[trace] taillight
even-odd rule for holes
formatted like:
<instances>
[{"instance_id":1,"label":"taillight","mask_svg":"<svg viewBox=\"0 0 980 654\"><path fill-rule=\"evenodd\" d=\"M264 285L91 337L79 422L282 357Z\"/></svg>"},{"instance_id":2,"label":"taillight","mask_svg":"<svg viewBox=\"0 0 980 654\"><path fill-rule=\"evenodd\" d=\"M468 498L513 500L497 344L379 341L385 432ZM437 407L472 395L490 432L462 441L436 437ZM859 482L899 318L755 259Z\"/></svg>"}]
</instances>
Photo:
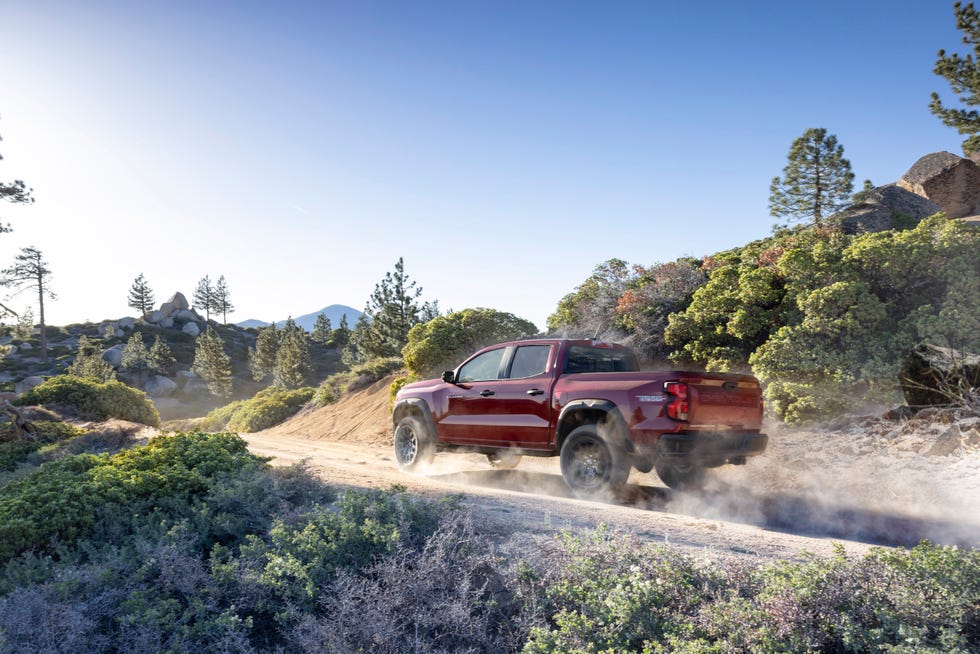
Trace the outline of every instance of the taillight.
<instances>
[{"instance_id":1,"label":"taillight","mask_svg":"<svg viewBox=\"0 0 980 654\"><path fill-rule=\"evenodd\" d=\"M688 417L689 406L688 401L688 385L683 382L666 382L664 386L665 391L672 396L666 407L666 413L670 418L681 421L686 421Z\"/></svg>"}]
</instances>

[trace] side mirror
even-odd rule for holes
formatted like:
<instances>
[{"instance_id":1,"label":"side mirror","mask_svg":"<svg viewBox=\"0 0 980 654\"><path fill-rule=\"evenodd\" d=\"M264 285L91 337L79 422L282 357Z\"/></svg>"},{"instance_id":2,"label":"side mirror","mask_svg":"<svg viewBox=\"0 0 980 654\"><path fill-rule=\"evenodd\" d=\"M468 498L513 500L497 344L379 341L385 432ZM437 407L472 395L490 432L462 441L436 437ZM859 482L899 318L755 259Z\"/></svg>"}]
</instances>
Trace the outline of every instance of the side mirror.
<instances>
[{"instance_id":1,"label":"side mirror","mask_svg":"<svg viewBox=\"0 0 980 654\"><path fill-rule=\"evenodd\" d=\"M455 376L455 372L451 370L443 371L442 377L442 381L446 383L452 384L456 384Z\"/></svg>"}]
</instances>

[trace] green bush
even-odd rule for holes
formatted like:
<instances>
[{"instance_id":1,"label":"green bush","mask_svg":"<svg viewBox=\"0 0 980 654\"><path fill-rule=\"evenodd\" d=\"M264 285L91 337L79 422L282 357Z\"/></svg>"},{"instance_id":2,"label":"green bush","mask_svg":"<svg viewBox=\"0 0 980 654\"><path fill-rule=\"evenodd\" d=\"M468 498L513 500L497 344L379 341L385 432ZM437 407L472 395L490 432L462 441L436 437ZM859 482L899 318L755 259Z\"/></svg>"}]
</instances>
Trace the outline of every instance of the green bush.
<instances>
[{"instance_id":1,"label":"green bush","mask_svg":"<svg viewBox=\"0 0 980 654\"><path fill-rule=\"evenodd\" d=\"M308 387L288 390L276 387L270 387L259 392L252 399L233 402L209 413L202 424L203 429L220 430L226 429L237 432L254 432L271 427L284 421L294 415L308 402L314 397L315 389Z\"/></svg>"},{"instance_id":2,"label":"green bush","mask_svg":"<svg viewBox=\"0 0 980 654\"><path fill-rule=\"evenodd\" d=\"M355 366L350 371L333 374L324 380L316 390L313 399L314 406L321 407L335 402L346 393L353 392L365 388L404 367L402 359L397 357L389 358L376 358Z\"/></svg>"},{"instance_id":3,"label":"green bush","mask_svg":"<svg viewBox=\"0 0 980 654\"><path fill-rule=\"evenodd\" d=\"M439 374L444 370L455 368L463 359L478 349L492 344L531 336L537 332L535 325L512 314L491 309L478 308L459 311L436 317L428 322L414 326L409 332L407 344L403 350L405 366L415 375L426 378Z\"/></svg>"},{"instance_id":4,"label":"green bush","mask_svg":"<svg viewBox=\"0 0 980 654\"><path fill-rule=\"evenodd\" d=\"M32 439L21 438L0 442L0 472L8 472L13 470L22 462L28 459L31 454L50 444L69 439L85 434L85 430L69 423L45 420L32 422L37 430Z\"/></svg>"},{"instance_id":5,"label":"green bush","mask_svg":"<svg viewBox=\"0 0 980 654\"><path fill-rule=\"evenodd\" d=\"M117 519L145 512L182 512L181 505L172 503L173 498L189 499L203 496L223 478L261 464L261 460L248 452L244 441L232 434L177 434L155 438L146 445L111 456L87 454L67 457L48 463L24 477L6 484L0 494L0 565L23 551L51 552L56 544L69 545L90 534L99 522L111 526Z\"/></svg>"},{"instance_id":6,"label":"green bush","mask_svg":"<svg viewBox=\"0 0 980 654\"><path fill-rule=\"evenodd\" d=\"M136 422L152 426L159 426L160 418L156 408L143 392L116 381L98 382L69 375L61 375L49 379L33 389L17 400L16 404L23 406L52 404L66 406L87 417L98 420L114 418Z\"/></svg>"},{"instance_id":7,"label":"green bush","mask_svg":"<svg viewBox=\"0 0 980 654\"><path fill-rule=\"evenodd\" d=\"M418 381L418 377L411 375L398 377L393 380L389 387L389 407L394 404L397 394L404 386L415 381Z\"/></svg>"},{"instance_id":8,"label":"green bush","mask_svg":"<svg viewBox=\"0 0 980 654\"><path fill-rule=\"evenodd\" d=\"M862 559L850 560L841 550L833 557L763 566L699 561L669 548L641 545L599 532L588 539L566 536L558 554L559 561L540 573L526 566L521 576L530 605L546 618L531 630L524 653L564 651L587 652L840 652L974 652L980 645L980 552L924 543L908 551L875 549Z\"/></svg>"},{"instance_id":9,"label":"green bush","mask_svg":"<svg viewBox=\"0 0 980 654\"><path fill-rule=\"evenodd\" d=\"M676 350L671 358L686 365L693 362L715 371L743 370L749 366L766 386L767 407L787 422L813 421L876 404L900 403L899 376L902 362L917 343L925 340L970 353L980 348L976 312L963 308L974 306L979 284L976 272L976 253L980 246L980 232L966 224L937 214L920 222L913 229L849 235L832 228L793 229L704 260L709 281L696 291L688 308L670 316L664 338Z\"/></svg>"}]
</instances>

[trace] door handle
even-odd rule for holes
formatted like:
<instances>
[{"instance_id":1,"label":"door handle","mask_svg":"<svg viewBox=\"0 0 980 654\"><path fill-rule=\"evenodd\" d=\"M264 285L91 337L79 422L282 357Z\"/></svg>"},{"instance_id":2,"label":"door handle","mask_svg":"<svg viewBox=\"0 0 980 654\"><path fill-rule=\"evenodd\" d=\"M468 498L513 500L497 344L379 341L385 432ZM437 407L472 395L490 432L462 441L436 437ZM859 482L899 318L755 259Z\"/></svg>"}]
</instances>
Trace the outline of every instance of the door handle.
<instances>
[{"instance_id":1,"label":"door handle","mask_svg":"<svg viewBox=\"0 0 980 654\"><path fill-rule=\"evenodd\" d=\"M544 394L544 390L533 388L535 389L532 389L528 390L526 394L530 396L534 396Z\"/></svg>"},{"instance_id":2,"label":"door handle","mask_svg":"<svg viewBox=\"0 0 980 654\"><path fill-rule=\"evenodd\" d=\"M483 397L487 397L495 395L495 392L491 390L487 389L482 391L481 390L480 395Z\"/></svg>"}]
</instances>

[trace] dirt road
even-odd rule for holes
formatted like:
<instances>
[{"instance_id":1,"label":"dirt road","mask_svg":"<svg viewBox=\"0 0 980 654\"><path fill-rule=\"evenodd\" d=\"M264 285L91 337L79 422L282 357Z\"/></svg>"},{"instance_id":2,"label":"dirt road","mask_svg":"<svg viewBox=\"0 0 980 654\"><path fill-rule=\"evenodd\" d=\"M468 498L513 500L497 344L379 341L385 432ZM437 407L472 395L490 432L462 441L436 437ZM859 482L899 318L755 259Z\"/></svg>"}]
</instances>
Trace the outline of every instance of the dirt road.
<instances>
[{"instance_id":1,"label":"dirt road","mask_svg":"<svg viewBox=\"0 0 980 654\"><path fill-rule=\"evenodd\" d=\"M579 500L570 496L559 474L557 459L524 459L516 470L492 470L481 455L440 455L423 475L409 475L398 470L388 446L270 433L244 435L253 451L284 463L305 460L327 481L338 486L385 489L399 483L413 492L431 495L460 494L482 529L500 536L502 541L515 536L532 540L549 538L560 530L589 531L603 523L613 530L629 533L645 541L664 543L720 557L738 556L765 559L793 559L805 552L823 556L832 553L835 542L857 556L873 544L910 545L929 535L942 536L951 529L947 521L915 518L857 508L816 506L809 498L791 495L757 497L742 487L723 482L703 494L678 494L656 483L654 478L634 471L624 494L605 502ZM958 533L952 540L970 539L969 533Z\"/></svg>"},{"instance_id":2,"label":"dirt road","mask_svg":"<svg viewBox=\"0 0 980 654\"><path fill-rule=\"evenodd\" d=\"M769 451L744 466L727 466L713 471L706 491L699 493L676 493L664 487L657 477L634 471L624 492L608 501L584 501L572 498L560 476L557 458L524 458L517 470L493 470L482 455L442 454L420 476L400 472L393 460L387 378L325 407L309 410L266 432L244 435L254 452L285 462L308 461L328 482L340 486L386 489L398 483L413 492L435 496L460 493L482 530L499 535L501 541L545 541L562 529L591 531L601 524L651 542L666 543L710 555L776 559L797 558L804 552L828 556L837 544L858 555L873 545L911 546L924 539L946 544L979 546L980 536L980 416L944 414L897 422L878 419L853 420L836 429L790 430L771 424Z\"/></svg>"}]
</instances>

